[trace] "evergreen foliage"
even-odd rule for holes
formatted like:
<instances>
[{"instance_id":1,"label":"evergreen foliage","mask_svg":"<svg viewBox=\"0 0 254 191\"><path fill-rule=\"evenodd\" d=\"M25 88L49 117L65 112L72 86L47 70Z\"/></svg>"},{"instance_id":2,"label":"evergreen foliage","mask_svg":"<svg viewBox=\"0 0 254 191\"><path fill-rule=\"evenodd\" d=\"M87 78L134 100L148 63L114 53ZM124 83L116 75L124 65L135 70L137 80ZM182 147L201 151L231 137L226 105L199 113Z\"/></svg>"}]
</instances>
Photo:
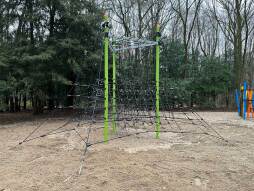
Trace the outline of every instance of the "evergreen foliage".
<instances>
[{"instance_id":1,"label":"evergreen foliage","mask_svg":"<svg viewBox=\"0 0 254 191\"><path fill-rule=\"evenodd\" d=\"M26 108L26 104L30 101L35 113L42 113L45 106L50 109L61 106L71 106L73 103L73 97L66 98L68 93L73 94L76 92L73 86L77 81L85 83L91 83L95 80L99 64L101 60L101 32L100 25L102 18L102 12L93 1L73 0L23 0L19 1L3 1L1 7L4 11L4 14L0 15L0 30L3 31L0 35L0 100L0 110L19 111L23 102L23 107ZM11 30L7 27L16 27Z\"/></svg>"},{"instance_id":2,"label":"evergreen foliage","mask_svg":"<svg viewBox=\"0 0 254 191\"><path fill-rule=\"evenodd\" d=\"M66 107L74 105L74 97L66 95L75 95L76 91L74 84L78 83L83 84L94 84L102 63L102 31L100 25L102 21L102 11L94 1L90 0L2 0L0 3L0 111L9 111L13 112L30 107L34 110L34 113L42 113L44 108L52 109L56 107ZM228 51L224 59L215 55L203 57L198 51L189 52L188 61L187 66L185 60L185 48L181 39L177 40L173 40L168 38L162 38L161 53L161 87L162 89L161 102L170 102L170 105L182 105L202 107L216 107L216 98L220 95L226 94L231 89L232 75L232 70L230 60L233 54ZM123 75L124 79L130 78L129 74L135 71L134 76L141 83L145 83L146 79L139 79L142 75L142 68L130 68L136 66L127 62L124 66L126 71ZM136 57L129 58L129 62L137 62ZM147 64L151 59L147 57Z\"/></svg>"}]
</instances>

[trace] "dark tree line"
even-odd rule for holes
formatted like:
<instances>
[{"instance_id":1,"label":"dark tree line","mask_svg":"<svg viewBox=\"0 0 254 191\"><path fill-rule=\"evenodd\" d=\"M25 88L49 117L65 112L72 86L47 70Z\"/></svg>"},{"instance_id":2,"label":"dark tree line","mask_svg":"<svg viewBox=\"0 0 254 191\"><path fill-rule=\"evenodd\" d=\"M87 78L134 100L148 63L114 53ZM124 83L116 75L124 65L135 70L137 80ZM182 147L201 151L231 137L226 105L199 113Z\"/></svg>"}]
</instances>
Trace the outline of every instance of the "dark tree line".
<instances>
[{"instance_id":1,"label":"dark tree line","mask_svg":"<svg viewBox=\"0 0 254 191\"><path fill-rule=\"evenodd\" d=\"M254 78L254 21L254 2L246 0L121 0L0 0L0 111L9 111L14 112L33 107L34 113L41 113L44 108L52 109L58 107L68 107L74 105L74 97L66 95L75 95L77 90L73 84L79 83L92 84L96 81L98 71L102 63L102 33L100 25L102 21L102 16L104 11L108 12L113 26L111 30L112 35L154 39L156 23L160 23L162 35L161 60L161 82L168 91L173 88L175 91L165 99L172 99L177 97L178 101L193 106L210 107L229 107L234 106L233 91L245 80L252 82ZM134 56L136 63L142 54ZM149 58L145 59L149 62Z\"/></svg>"},{"instance_id":2,"label":"dark tree line","mask_svg":"<svg viewBox=\"0 0 254 191\"><path fill-rule=\"evenodd\" d=\"M74 95L75 88L72 86L80 78L85 79L87 83L95 79L96 75L101 53L100 26L102 16L102 12L93 1L73 0L4 0L0 2L0 89L0 110L19 111L28 107L32 107L35 113L41 113L46 105L49 110L61 106L69 106L73 105L73 97L67 97L68 93Z\"/></svg>"}]
</instances>

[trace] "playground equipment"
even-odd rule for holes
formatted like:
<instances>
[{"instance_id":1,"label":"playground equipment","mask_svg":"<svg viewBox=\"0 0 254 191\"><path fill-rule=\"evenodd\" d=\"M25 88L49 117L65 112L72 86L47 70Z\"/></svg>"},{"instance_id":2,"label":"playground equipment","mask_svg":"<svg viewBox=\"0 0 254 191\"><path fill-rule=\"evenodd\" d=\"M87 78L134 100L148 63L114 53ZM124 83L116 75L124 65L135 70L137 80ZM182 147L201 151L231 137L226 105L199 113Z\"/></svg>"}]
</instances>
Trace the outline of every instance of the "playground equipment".
<instances>
[{"instance_id":1,"label":"playground equipment","mask_svg":"<svg viewBox=\"0 0 254 191\"><path fill-rule=\"evenodd\" d=\"M244 81L243 85L240 86L240 90L236 90L235 93L236 102L238 110L238 114L245 120L247 119L254 118L254 90L253 88L252 90L250 85L248 85L247 81Z\"/></svg>"},{"instance_id":2,"label":"playground equipment","mask_svg":"<svg viewBox=\"0 0 254 191\"><path fill-rule=\"evenodd\" d=\"M156 101L156 110L155 114L156 122L156 138L159 138L160 132L160 97L159 93L160 87L159 77L160 73L160 47L159 43L161 34L160 33L160 27L161 26L157 25L156 30L156 41L150 41L145 39L129 38L124 37L122 38L112 39L111 44L109 44L109 22L108 17L104 15L104 22L102 25L104 28L104 32L105 36L104 37L104 141L108 141L108 137L109 129L108 131L109 109L109 79L108 74L109 74L108 70L109 50L109 45L110 45L112 53L112 62L113 60L112 69L112 122L113 132L116 132L117 105L116 90L117 92L116 83L116 76L117 78L116 71L117 71L116 66L116 54L122 51L132 50L137 49L143 49L146 47L151 47L156 46L155 56L156 58L155 66L156 70L155 75L156 93L155 97ZM127 102L122 102L122 106L124 104L125 108L130 106L125 103ZM134 82L138 85L138 80ZM130 56L132 52L128 52ZM130 64L129 62L125 64ZM135 86L135 84L132 85ZM141 87L136 87L139 88ZM135 92L130 92L133 93ZM150 93L152 92L147 92ZM129 100L124 100L127 101ZM132 103L127 103L130 104Z\"/></svg>"},{"instance_id":3,"label":"playground equipment","mask_svg":"<svg viewBox=\"0 0 254 191\"><path fill-rule=\"evenodd\" d=\"M168 94L173 94L174 88L170 87L166 82L160 84L160 76L161 72L160 61L160 26L156 24L155 36L155 40L148 40L143 38L121 37L115 37L110 34L109 19L106 15L102 25L104 32L103 46L104 50L104 68L103 72L104 79L98 78L96 83L93 87L94 94L91 97L91 111L87 113L90 117L90 129L103 129L103 141L97 136L98 141L88 145L95 145L98 143L105 143L117 139L132 135L137 135L147 133L154 133L156 139L160 139L160 134L169 132L180 133L188 133L208 136L223 140L226 140L212 127L196 112L191 108L184 106L179 107L176 109L175 105L181 105L180 103L172 102ZM103 110L103 117L99 114ZM89 120L86 120L87 125Z\"/></svg>"},{"instance_id":4,"label":"playground equipment","mask_svg":"<svg viewBox=\"0 0 254 191\"><path fill-rule=\"evenodd\" d=\"M135 135L154 133L156 139L159 139L161 133L176 133L197 135L199 138L201 135L226 141L225 139L195 111L172 99L169 95L174 95L174 88L170 87L164 79L164 83L160 83L160 75L161 71L160 62L160 26L156 25L155 36L155 41L139 38L124 37L116 38L110 35L109 19L106 15L102 24L104 32L103 42L104 56L103 67L100 68L98 77L94 84L73 84L74 91L76 95L67 95L76 97L76 107L78 112L75 116L71 117L66 124L41 135L34 137L32 136L41 128L42 124L18 144L20 144L44 137L53 133L55 134L67 131L75 131L84 143L84 154L90 146L99 144ZM62 130L68 125L73 122L78 122L75 128ZM85 134L86 139L80 135ZM102 79L101 75L102 71L104 74ZM112 59L109 58L112 54Z\"/></svg>"},{"instance_id":5,"label":"playground equipment","mask_svg":"<svg viewBox=\"0 0 254 191\"><path fill-rule=\"evenodd\" d=\"M218 140L227 141L192 108L188 108L180 103L177 103L169 98L169 94L174 95L174 88L169 87L168 82L160 83L160 76L161 72L160 61L160 26L156 25L155 36L155 40L150 40L139 38L124 37L116 38L110 35L109 19L106 15L102 24L104 32L103 43L104 55L103 67L100 67L98 78L94 84L73 84L74 91L76 95L68 95L76 97L76 103L77 113L61 126L35 137L35 133L41 128L43 124L40 125L25 138L19 145L54 134L73 131L82 141L83 151L81 159L81 165L79 171L79 175L83 167L86 154L89 148L100 144L132 136L137 136L143 134L147 134L146 138L155 133L155 138L159 139L161 133L168 133L191 134L192 138L200 139L201 136L205 136L210 139L214 138ZM76 127L66 128L76 122ZM175 105L181 106L176 109ZM102 79L102 71L104 75Z\"/></svg>"}]
</instances>

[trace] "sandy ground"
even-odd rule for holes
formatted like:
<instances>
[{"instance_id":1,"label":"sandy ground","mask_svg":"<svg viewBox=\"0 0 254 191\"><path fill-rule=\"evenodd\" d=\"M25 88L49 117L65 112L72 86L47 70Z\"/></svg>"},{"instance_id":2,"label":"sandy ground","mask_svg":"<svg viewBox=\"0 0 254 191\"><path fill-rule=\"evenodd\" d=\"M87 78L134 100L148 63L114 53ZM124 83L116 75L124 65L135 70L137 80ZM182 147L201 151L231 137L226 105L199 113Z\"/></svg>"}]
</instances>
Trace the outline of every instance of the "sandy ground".
<instances>
[{"instance_id":1,"label":"sandy ground","mask_svg":"<svg viewBox=\"0 0 254 191\"><path fill-rule=\"evenodd\" d=\"M238 117L236 113L218 112L202 112L201 114L229 143L213 138L199 135L172 133L163 133L160 140L156 140L153 133L123 138L104 144L100 144L90 147L83 163L80 163L83 145L81 138L73 131L49 136L29 142L20 146L14 147L40 124L46 118L31 118L31 114L0 114L0 191L61 191L66 190L77 191L92 190L115 191L122 190L131 191L184 190L188 191L197 190L217 190L225 191L254 190L254 121L244 121ZM56 117L47 121L41 129L33 137L64 124L68 117ZM77 122L72 122L64 128L71 129ZM78 172L81 164L85 165L80 176Z\"/></svg>"}]
</instances>

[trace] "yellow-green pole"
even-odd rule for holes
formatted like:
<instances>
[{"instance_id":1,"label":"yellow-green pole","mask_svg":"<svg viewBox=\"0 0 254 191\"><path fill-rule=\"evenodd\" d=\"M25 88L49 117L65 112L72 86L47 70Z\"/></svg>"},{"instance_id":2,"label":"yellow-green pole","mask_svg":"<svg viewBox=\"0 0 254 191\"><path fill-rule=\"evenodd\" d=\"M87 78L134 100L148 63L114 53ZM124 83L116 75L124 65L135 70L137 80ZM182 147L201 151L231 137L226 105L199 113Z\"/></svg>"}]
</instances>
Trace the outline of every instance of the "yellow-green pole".
<instances>
[{"instance_id":1,"label":"yellow-green pole","mask_svg":"<svg viewBox=\"0 0 254 191\"><path fill-rule=\"evenodd\" d=\"M112 106L113 106L112 111L113 109L113 119L112 124L113 132L116 133L116 54L113 50L113 72L112 76L113 88Z\"/></svg>"},{"instance_id":2,"label":"yellow-green pole","mask_svg":"<svg viewBox=\"0 0 254 191\"><path fill-rule=\"evenodd\" d=\"M157 41L156 50L156 138L158 139L160 136L160 47L159 43L160 39L160 27L161 26L157 25L156 30L156 43Z\"/></svg>"},{"instance_id":3,"label":"yellow-green pole","mask_svg":"<svg viewBox=\"0 0 254 191\"><path fill-rule=\"evenodd\" d=\"M108 119L109 107L108 109L109 101L109 90L108 85L109 81L108 76L108 69L109 45L109 19L107 15L104 15L104 128L103 132L104 136L104 141L107 142L109 138L108 134L108 125L109 117Z\"/></svg>"}]
</instances>

